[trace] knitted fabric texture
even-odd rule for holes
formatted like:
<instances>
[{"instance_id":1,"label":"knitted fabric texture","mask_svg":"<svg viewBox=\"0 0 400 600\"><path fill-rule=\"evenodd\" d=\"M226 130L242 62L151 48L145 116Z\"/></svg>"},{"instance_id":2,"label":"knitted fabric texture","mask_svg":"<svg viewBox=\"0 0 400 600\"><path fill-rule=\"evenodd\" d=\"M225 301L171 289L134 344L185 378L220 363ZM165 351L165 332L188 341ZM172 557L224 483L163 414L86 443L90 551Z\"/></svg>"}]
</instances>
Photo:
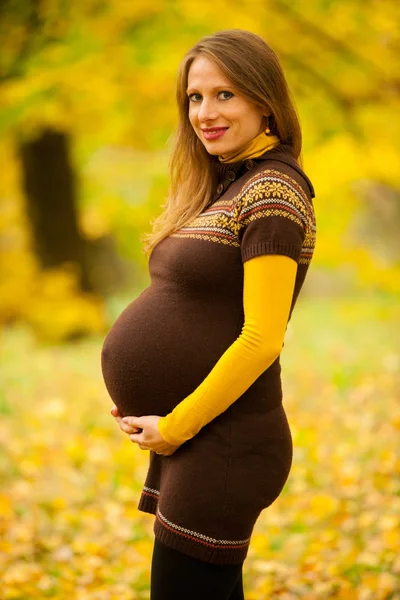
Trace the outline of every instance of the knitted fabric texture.
<instances>
[{"instance_id":1,"label":"knitted fabric texture","mask_svg":"<svg viewBox=\"0 0 400 600\"><path fill-rule=\"evenodd\" d=\"M312 260L316 239L316 222L313 204L314 190L310 180L294 159L290 146L281 145L258 157L230 164L215 163L217 178L215 192L205 210L182 229L165 238L154 248L149 260L150 285L122 311L104 340L101 357L104 380L111 397L123 415L168 415L203 382L223 355L238 337L244 326L244 262L263 254L281 254L298 263L288 318L288 323ZM242 562L247 554L254 526L259 514L278 498L290 473L293 453L291 433L284 408L279 355L229 407L204 426L169 458L149 451L149 465L138 503L138 509L155 515L154 534L161 542L196 558L216 564L231 564Z\"/></svg>"}]
</instances>

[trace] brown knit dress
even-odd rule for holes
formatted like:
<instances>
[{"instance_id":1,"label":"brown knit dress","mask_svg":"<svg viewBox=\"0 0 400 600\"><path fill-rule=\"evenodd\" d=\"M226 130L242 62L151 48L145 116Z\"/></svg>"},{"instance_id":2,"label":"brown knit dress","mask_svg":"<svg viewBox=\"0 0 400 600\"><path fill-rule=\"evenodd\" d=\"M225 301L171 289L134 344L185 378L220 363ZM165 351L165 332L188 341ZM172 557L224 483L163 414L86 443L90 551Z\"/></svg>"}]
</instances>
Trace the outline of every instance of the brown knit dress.
<instances>
[{"instance_id":1,"label":"brown knit dress","mask_svg":"<svg viewBox=\"0 0 400 600\"><path fill-rule=\"evenodd\" d=\"M283 145L255 159L222 165L217 164L219 183L216 193L205 210L188 225L161 241L154 249L149 260L151 283L120 315L106 336L101 356L104 381L111 397L123 415L166 415L202 382L222 355L238 336L244 323L243 300L243 262L260 254L284 254L296 260L298 267L289 320L304 280L315 248L316 230L312 183L295 161L289 146ZM138 504L138 509L155 515L154 534L164 544L197 558L215 564L241 563L246 557L254 525L261 511L273 503L282 491L292 465L292 437L282 402L281 369L279 356L239 399L169 457L150 452L149 468Z\"/></svg>"}]
</instances>

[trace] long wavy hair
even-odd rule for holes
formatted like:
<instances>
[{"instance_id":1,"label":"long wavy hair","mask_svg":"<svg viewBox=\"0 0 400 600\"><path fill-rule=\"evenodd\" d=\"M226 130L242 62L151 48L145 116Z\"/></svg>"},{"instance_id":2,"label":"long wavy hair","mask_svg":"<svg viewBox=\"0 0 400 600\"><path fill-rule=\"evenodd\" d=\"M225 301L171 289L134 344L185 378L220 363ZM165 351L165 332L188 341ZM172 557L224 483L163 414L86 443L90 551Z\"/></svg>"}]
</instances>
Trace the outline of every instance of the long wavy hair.
<instances>
[{"instance_id":1,"label":"long wavy hair","mask_svg":"<svg viewBox=\"0 0 400 600\"><path fill-rule=\"evenodd\" d=\"M189 99L186 92L190 67L196 57L202 55L215 62L240 93L260 107L270 110L269 125L271 133L278 136L281 144L290 145L293 156L301 167L303 162L301 154L302 138L300 124L295 105L279 60L272 48L259 36L246 30L232 29L219 31L212 35L201 38L195 46L186 53L179 67L177 75L176 97L179 114L179 122L173 138L173 146L169 164L170 178L170 185L166 200L162 207L163 211L152 223L152 231L141 236L145 254L150 254L154 247L163 239L184 226L204 210L215 190L216 182L215 164L217 158L209 154L195 132L189 120Z\"/></svg>"}]
</instances>

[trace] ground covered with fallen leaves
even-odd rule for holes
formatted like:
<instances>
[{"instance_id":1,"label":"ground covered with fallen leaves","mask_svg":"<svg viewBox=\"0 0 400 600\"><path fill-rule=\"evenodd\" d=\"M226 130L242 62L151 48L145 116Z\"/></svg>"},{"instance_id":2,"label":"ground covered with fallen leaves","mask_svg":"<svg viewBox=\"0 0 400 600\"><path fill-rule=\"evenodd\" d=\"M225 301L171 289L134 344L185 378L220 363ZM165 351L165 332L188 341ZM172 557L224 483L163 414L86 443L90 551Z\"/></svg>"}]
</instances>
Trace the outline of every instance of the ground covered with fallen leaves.
<instances>
[{"instance_id":1,"label":"ground covered with fallen leaves","mask_svg":"<svg viewBox=\"0 0 400 600\"><path fill-rule=\"evenodd\" d=\"M288 328L281 357L284 402L293 437L294 451L292 470L281 496L272 506L262 512L256 524L244 568L245 600L279 599L284 600L336 598L342 600L400 600L400 390L400 307L397 299L364 297L347 299L300 299ZM119 428L109 413L112 404L104 387L100 367L101 336L61 346L40 346L24 327L4 330L1 343L2 391L0 398L0 599L25 600L54 597L61 600L148 600L154 517L138 511L136 507L147 470L148 452L139 449Z\"/></svg>"}]
</instances>

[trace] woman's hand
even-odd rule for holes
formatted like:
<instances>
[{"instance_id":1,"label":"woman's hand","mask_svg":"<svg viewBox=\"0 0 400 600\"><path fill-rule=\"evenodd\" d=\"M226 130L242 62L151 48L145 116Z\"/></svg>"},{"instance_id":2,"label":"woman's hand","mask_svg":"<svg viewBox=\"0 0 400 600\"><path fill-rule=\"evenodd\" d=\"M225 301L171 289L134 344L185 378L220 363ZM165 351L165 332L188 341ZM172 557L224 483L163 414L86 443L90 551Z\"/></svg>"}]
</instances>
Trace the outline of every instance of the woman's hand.
<instances>
[{"instance_id":1,"label":"woman's hand","mask_svg":"<svg viewBox=\"0 0 400 600\"><path fill-rule=\"evenodd\" d=\"M168 457L173 454L180 446L172 445L165 441L158 429L157 424L161 417L154 415L138 417L131 416L123 417L119 412L118 408L114 404L111 413L119 424L121 430L128 434L132 442L137 443L142 450L150 450Z\"/></svg>"}]
</instances>

